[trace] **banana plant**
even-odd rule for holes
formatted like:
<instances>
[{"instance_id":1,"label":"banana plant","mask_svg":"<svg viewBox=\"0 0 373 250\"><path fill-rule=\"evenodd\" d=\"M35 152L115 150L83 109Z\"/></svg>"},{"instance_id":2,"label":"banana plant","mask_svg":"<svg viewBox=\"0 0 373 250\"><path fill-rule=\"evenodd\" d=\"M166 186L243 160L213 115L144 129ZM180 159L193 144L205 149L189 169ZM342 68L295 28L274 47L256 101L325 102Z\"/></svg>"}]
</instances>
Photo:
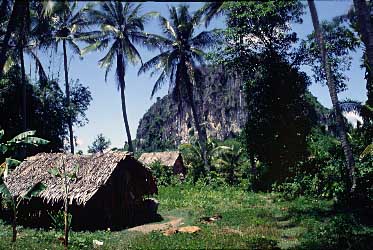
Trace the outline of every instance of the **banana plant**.
<instances>
[{"instance_id":1,"label":"banana plant","mask_svg":"<svg viewBox=\"0 0 373 250\"><path fill-rule=\"evenodd\" d=\"M230 146L220 146L216 147L213 153L212 160L213 163L216 168L217 172L223 176L227 183L232 184L234 183L238 176L239 168L245 164L244 153L245 155L245 150L237 145L232 145Z\"/></svg>"},{"instance_id":2,"label":"banana plant","mask_svg":"<svg viewBox=\"0 0 373 250\"><path fill-rule=\"evenodd\" d=\"M71 172L67 172L64 157L62 157L61 162L62 162L61 167L61 168L56 167L49 170L49 173L56 178L59 178L63 180L62 183L63 188L64 192L64 249L68 249L69 224L68 206L69 194L69 189L70 183L78 178L77 175L78 175L79 167L78 165L75 166Z\"/></svg>"},{"instance_id":3,"label":"banana plant","mask_svg":"<svg viewBox=\"0 0 373 250\"><path fill-rule=\"evenodd\" d=\"M31 197L35 196L45 188L44 184L38 183L33 186L24 194L20 196L16 197L13 196L4 182L2 178L6 178L10 169L13 169L21 163L21 161L14 159L10 157L6 157L4 162L0 166L0 196L11 208L13 212L13 220L12 224L13 228L13 234L12 241L15 242L16 241L17 229L16 231L17 211L18 207L23 200L27 199L31 199ZM4 157L9 153L13 151L18 147L26 145L31 145L36 146L46 144L50 141L34 136L37 131L26 131L5 142L0 142L0 156ZM4 130L0 130L0 141L4 135Z\"/></svg>"},{"instance_id":4,"label":"banana plant","mask_svg":"<svg viewBox=\"0 0 373 250\"><path fill-rule=\"evenodd\" d=\"M49 143L49 141L35 136L36 131L28 131L21 133L10 140L5 142L0 142L0 157L2 156L3 157L10 152L14 151L17 147L22 147L26 145L31 145L35 146L42 145ZM1 164L0 165L0 185L1 183L1 179L2 175L5 179L7 177L9 170L14 168L20 164L21 162L17 160L10 157L9 157L5 159L5 161ZM0 130L0 141L4 135L4 130Z\"/></svg>"},{"instance_id":5,"label":"banana plant","mask_svg":"<svg viewBox=\"0 0 373 250\"><path fill-rule=\"evenodd\" d=\"M36 196L42 191L46 188L46 186L40 182L38 182L29 189L28 188L27 192L17 197L13 196L5 183L0 184L0 193L2 196L6 204L10 205L9 206L12 210L13 215L12 226L13 231L12 242L15 242L17 237L17 213L19 205L25 200L30 200L31 198Z\"/></svg>"}]
</instances>

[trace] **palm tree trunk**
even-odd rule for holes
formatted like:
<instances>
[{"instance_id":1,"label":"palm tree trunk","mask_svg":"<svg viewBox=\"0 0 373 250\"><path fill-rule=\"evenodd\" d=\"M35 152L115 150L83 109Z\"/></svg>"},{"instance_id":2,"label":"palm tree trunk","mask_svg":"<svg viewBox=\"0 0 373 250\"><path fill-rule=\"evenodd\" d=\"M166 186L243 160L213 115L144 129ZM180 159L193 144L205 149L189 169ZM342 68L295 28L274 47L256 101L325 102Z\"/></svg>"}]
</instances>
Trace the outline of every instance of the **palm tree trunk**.
<instances>
[{"instance_id":1,"label":"palm tree trunk","mask_svg":"<svg viewBox=\"0 0 373 250\"><path fill-rule=\"evenodd\" d=\"M192 113L196 129L198 133L198 137L202 152L202 155L204 163L205 171L209 173L210 168L207 157L207 136L205 128L201 127L201 121L195 102L193 94L193 90L191 84L189 84L191 83L187 84L187 90L189 102L190 105L192 110Z\"/></svg>"},{"instance_id":2,"label":"palm tree trunk","mask_svg":"<svg viewBox=\"0 0 373 250\"><path fill-rule=\"evenodd\" d=\"M342 146L346 160L348 170L349 178L349 185L350 193L353 194L355 190L356 185L355 164L354 158L351 147L347 139L347 135L343 118L337 95L336 86L331 70L331 66L328 58L323 36L322 31L321 33L318 17L316 8L313 0L308 0L308 4L309 6L313 24L316 35L317 41L320 48L321 54L322 63L325 70L329 92L335 112L336 117L337 129Z\"/></svg>"},{"instance_id":3,"label":"palm tree trunk","mask_svg":"<svg viewBox=\"0 0 373 250\"><path fill-rule=\"evenodd\" d=\"M202 156L206 173L210 172L210 168L207 155L207 136L205 128L201 126L201 120L194 98L192 81L195 80L194 76L194 72L193 68L190 63L188 63L185 57L181 57L180 68L177 73L180 76L176 76L177 80L182 81L186 84L187 96L189 104L192 110L192 115L194 120L194 124L196 129L198 133L198 138L201 149Z\"/></svg>"},{"instance_id":4,"label":"palm tree trunk","mask_svg":"<svg viewBox=\"0 0 373 250\"><path fill-rule=\"evenodd\" d=\"M65 83L65 87L66 101L66 105L68 113L68 118L67 116L68 124L69 136L70 146L70 150L73 155L74 153L74 138L73 134L72 123L70 107L70 88L68 78L67 59L66 42L67 41L63 40L63 47L64 61L64 65Z\"/></svg>"},{"instance_id":5,"label":"palm tree trunk","mask_svg":"<svg viewBox=\"0 0 373 250\"><path fill-rule=\"evenodd\" d=\"M118 53L117 58L117 72L119 80L120 86L121 101L122 109L122 113L126 131L128 143L129 148L128 149L129 152L134 152L130 131L127 114L126 110L125 93L125 85L124 74L123 55L120 53Z\"/></svg>"},{"instance_id":6,"label":"palm tree trunk","mask_svg":"<svg viewBox=\"0 0 373 250\"><path fill-rule=\"evenodd\" d=\"M22 127L23 131L26 131L27 129L27 105L26 90L27 86L26 81L26 77L24 61L23 48L23 41L22 43L23 38L21 38L20 44L18 49L19 51L19 56L21 64L21 70L22 90L22 102L21 106L22 122Z\"/></svg>"},{"instance_id":7,"label":"palm tree trunk","mask_svg":"<svg viewBox=\"0 0 373 250\"><path fill-rule=\"evenodd\" d=\"M367 61L368 67L366 67L368 71L367 88L368 101L367 102L368 105L373 105L373 48L373 28L371 22L371 18L369 9L367 5L366 0L353 0L356 11L358 19L360 33L364 44L366 49Z\"/></svg>"}]
</instances>

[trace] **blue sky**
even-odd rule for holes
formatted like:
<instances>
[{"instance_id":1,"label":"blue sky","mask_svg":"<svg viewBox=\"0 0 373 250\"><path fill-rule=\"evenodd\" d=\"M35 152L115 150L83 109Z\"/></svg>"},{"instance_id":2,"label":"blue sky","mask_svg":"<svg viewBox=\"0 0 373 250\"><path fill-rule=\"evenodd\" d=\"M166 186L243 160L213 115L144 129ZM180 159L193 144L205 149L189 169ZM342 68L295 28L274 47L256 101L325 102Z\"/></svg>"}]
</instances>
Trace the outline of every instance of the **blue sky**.
<instances>
[{"instance_id":1,"label":"blue sky","mask_svg":"<svg viewBox=\"0 0 373 250\"><path fill-rule=\"evenodd\" d=\"M90 53L81 61L78 56L71 58L69 73L70 78L79 79L82 84L88 85L91 91L93 100L87 113L89 123L83 127L75 127L74 130L80 144L76 149L81 149L85 152L97 134L102 133L112 141L112 147L122 147L127 138L125 132L121 110L120 94L117 90L114 73L114 70L109 74L107 83L104 79L104 70L98 67L98 60L103 57L105 52ZM132 136L134 139L139 121L144 114L155 101L157 96L163 97L167 93L167 85L151 100L150 95L155 78L151 78L147 75L137 76L138 66L128 66L126 76L126 100L128 117ZM353 64L349 74L348 90L340 94L341 99L349 98L362 101L366 100L365 80L363 79L364 73L360 67L362 51L358 50L353 56ZM320 20L329 20L336 16L347 12L353 1L316 1L316 5L319 15ZM174 5L178 3L156 2L144 2L142 12L155 11L160 12L163 16L168 17L168 11L167 6ZM303 24L292 25L294 30L296 32L301 39L313 31L311 19L306 7L307 12L303 17ZM316 96L323 105L330 107L331 105L327 87L313 84L310 87L311 92ZM151 20L146 27L146 32L156 33L160 33L157 20ZM62 88L63 86L63 64L62 57L57 56L58 60L53 64L56 70L60 68L60 82ZM144 62L156 55L156 52L151 52L144 48L138 47ZM222 18L213 21L208 29L219 28L225 27ZM189 3L191 10L195 10L204 4L196 2ZM45 55L42 61L47 62L50 56ZM310 73L309 68L304 67L303 69L306 73Z\"/></svg>"}]
</instances>

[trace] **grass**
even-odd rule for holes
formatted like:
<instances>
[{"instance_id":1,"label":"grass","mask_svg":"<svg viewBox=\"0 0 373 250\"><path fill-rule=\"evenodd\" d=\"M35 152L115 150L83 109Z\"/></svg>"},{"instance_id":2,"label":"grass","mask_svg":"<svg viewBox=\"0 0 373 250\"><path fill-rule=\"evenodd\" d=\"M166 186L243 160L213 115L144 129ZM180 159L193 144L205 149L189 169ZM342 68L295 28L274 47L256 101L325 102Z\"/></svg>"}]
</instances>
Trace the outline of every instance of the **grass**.
<instances>
[{"instance_id":1,"label":"grass","mask_svg":"<svg viewBox=\"0 0 373 250\"><path fill-rule=\"evenodd\" d=\"M93 239L105 242L99 249L308 249L368 249L373 235L373 227L359 222L357 216L333 210L331 201L309 199L301 197L293 201L282 201L277 194L255 193L250 193L240 189L231 187L214 187L181 185L173 187L161 187L157 198L160 202L159 212L163 217L167 216L182 217L185 225L199 226L202 230L194 234L175 234L167 237L158 232L154 232L146 235L125 230L117 232L102 231L90 232L72 232L70 238L70 249L93 249ZM62 236L62 232L30 229L20 227L18 240L15 244L11 244L11 227L0 222L0 249L63 249L58 239ZM215 214L222 214L222 219L214 223L204 225L200 221L201 217L214 215ZM350 244L352 248L347 248ZM355 244L359 248L354 248Z\"/></svg>"}]
</instances>

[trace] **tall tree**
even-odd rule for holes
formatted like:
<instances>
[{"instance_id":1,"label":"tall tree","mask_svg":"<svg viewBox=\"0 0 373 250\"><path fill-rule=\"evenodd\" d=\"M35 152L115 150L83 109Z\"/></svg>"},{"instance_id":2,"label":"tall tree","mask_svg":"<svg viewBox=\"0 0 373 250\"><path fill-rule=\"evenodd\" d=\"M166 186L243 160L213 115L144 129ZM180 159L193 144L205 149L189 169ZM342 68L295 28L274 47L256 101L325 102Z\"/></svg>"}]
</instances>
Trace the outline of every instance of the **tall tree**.
<instances>
[{"instance_id":1,"label":"tall tree","mask_svg":"<svg viewBox=\"0 0 373 250\"><path fill-rule=\"evenodd\" d=\"M125 79L126 70L128 63L135 64L142 62L141 57L134 44L143 44L146 40L147 35L144 32L144 25L150 17L152 13L148 13L140 15L141 4L137 5L132 3L108 2L101 2L97 10L92 10L90 13L91 20L96 22L101 28L95 42L83 50L83 54L93 50L102 50L109 46L108 52L99 62L100 67L106 68L105 81L107 80L107 76L111 69L114 63L116 63L116 77L121 97L122 113L129 147L129 151L133 152L134 150L129 126L126 108L125 91L126 84Z\"/></svg>"},{"instance_id":2,"label":"tall tree","mask_svg":"<svg viewBox=\"0 0 373 250\"><path fill-rule=\"evenodd\" d=\"M349 184L350 192L354 193L356 185L355 162L351 147L348 141L347 136L346 130L342 114L340 105L337 94L337 89L334 77L333 76L331 67L326 48L323 35L321 31L317 12L314 1L308 0L308 5L310 10L312 21L316 35L316 39L320 49L320 54L325 72L327 83L328 88L336 118L337 129L344 153L346 160L350 183Z\"/></svg>"},{"instance_id":3,"label":"tall tree","mask_svg":"<svg viewBox=\"0 0 373 250\"><path fill-rule=\"evenodd\" d=\"M101 153L109 147L111 143L111 141L105 137L102 133L101 133L97 135L97 136L93 142L91 146L88 146L88 153Z\"/></svg>"},{"instance_id":4,"label":"tall tree","mask_svg":"<svg viewBox=\"0 0 373 250\"><path fill-rule=\"evenodd\" d=\"M29 78L27 84L27 90L28 120L28 126L37 131L40 136L50 141L47 145L40 146L37 150L27 147L27 156L40 152L58 152L62 150L65 138L68 138L67 113L65 105L65 96L56 80L48 80L45 82L40 81L31 83ZM21 106L21 102L14 102L14 100L18 100L22 97L21 88L21 72L19 64L14 64L7 72L0 81L0 86L8 86L2 89L1 95L4 102L0 103L0 115L2 118L0 121L0 128L8 131L6 137L8 138L22 132L22 118L19 114L19 110ZM91 95L88 88L77 82L73 82L71 86L72 117L73 123L81 126L85 124L87 120L85 114L91 100ZM21 159L21 155L17 156Z\"/></svg>"},{"instance_id":5,"label":"tall tree","mask_svg":"<svg viewBox=\"0 0 373 250\"><path fill-rule=\"evenodd\" d=\"M193 93L198 83L196 82L197 66L203 64L205 59L205 54L203 50L210 48L214 45L218 37L216 31L204 31L196 35L196 29L201 22L202 18L200 10L193 14L189 13L188 5L181 5L177 7L170 7L169 10L170 19L169 20L162 16L159 16L160 25L165 36L153 36L147 41L160 47L161 53L142 65L139 71L139 74L151 71L151 74L160 73L159 77L155 83L151 94L151 98L162 87L165 82L169 81L169 87L172 91L173 98L180 103L185 103L191 107L195 127L198 133L199 141L206 170L209 169L206 152L207 134L202 122L199 110L194 99Z\"/></svg>"},{"instance_id":6,"label":"tall tree","mask_svg":"<svg viewBox=\"0 0 373 250\"><path fill-rule=\"evenodd\" d=\"M87 4L83 9L78 9L78 5L77 1L72 2L66 1L56 2L52 1L48 1L45 3L44 12L45 16L48 16L51 23L50 29L52 30L49 34L49 40L47 37L45 43L53 47L57 50L58 46L62 42L64 73L65 86L66 106L69 112L67 121L68 123L70 149L70 153L74 153L74 141L72 112L71 101L71 93L69 81L68 67L67 44L71 51L79 56L81 55L81 51L77 43L78 40L84 40L88 41L93 34L87 30L90 24L86 15L93 5Z\"/></svg>"},{"instance_id":7,"label":"tall tree","mask_svg":"<svg viewBox=\"0 0 373 250\"><path fill-rule=\"evenodd\" d=\"M365 104L361 108L361 114L363 118L363 129L365 141L366 145L367 145L373 142L373 114L372 110L373 106L373 44L373 27L372 23L373 21L371 13L372 1L360 0L354 0L354 7L355 11L350 11L350 20L353 26L357 31L360 35L362 41L365 46L365 50L363 56L364 61L364 65L366 69L366 78L367 100Z\"/></svg>"},{"instance_id":8,"label":"tall tree","mask_svg":"<svg viewBox=\"0 0 373 250\"><path fill-rule=\"evenodd\" d=\"M8 23L7 27L2 44L2 49L0 55L0 76L2 76L4 67L6 63L9 58L9 51L13 50L13 57L15 53L18 59L21 66L22 86L21 110L22 122L22 126L23 130L27 130L26 91L26 78L24 62L24 49L26 46L28 37L30 33L30 7L28 2L14 1L13 7ZM11 48L10 42L15 43L15 48Z\"/></svg>"},{"instance_id":9,"label":"tall tree","mask_svg":"<svg viewBox=\"0 0 373 250\"><path fill-rule=\"evenodd\" d=\"M270 188L274 182L282 182L293 173L291 168L301 161L307 156L306 139L309 132L312 119L310 114L312 110L305 99L307 86L309 82L307 76L299 71L301 55L298 51L292 49L298 40L297 35L291 31L290 23L300 23L303 7L299 1L256 1L226 2L225 7L227 28L224 33L226 42L216 53L216 64L223 64L226 70L240 79L245 91L246 100L247 122L243 135L247 152L249 156L255 188ZM265 166L264 171L256 172L256 158ZM256 176L259 172L261 176Z\"/></svg>"}]
</instances>

